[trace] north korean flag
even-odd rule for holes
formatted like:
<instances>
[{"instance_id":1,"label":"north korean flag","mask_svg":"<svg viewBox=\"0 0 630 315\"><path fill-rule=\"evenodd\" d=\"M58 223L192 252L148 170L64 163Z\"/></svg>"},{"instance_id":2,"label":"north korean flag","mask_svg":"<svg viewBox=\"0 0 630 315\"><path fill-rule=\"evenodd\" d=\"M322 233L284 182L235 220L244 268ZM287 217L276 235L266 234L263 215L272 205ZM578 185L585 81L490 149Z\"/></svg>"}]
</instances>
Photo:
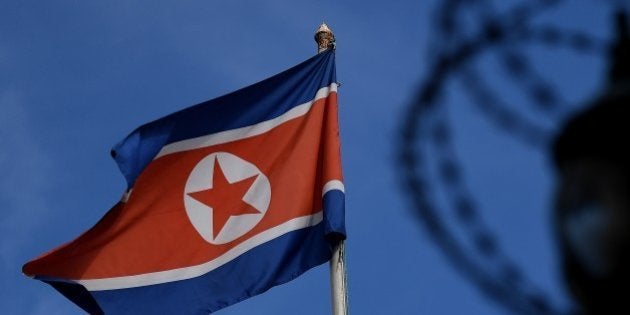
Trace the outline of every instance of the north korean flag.
<instances>
[{"instance_id":1,"label":"north korean flag","mask_svg":"<svg viewBox=\"0 0 630 315\"><path fill-rule=\"evenodd\" d=\"M26 275L45 281L90 314L207 314L291 280L307 270L331 259L331 239L345 238L344 217L344 188L341 171L334 50L330 49L276 76L227 95L190 107L139 127L113 148L112 154L128 183L128 189L121 200L94 226L76 239L29 262L22 269Z\"/></svg>"}]
</instances>

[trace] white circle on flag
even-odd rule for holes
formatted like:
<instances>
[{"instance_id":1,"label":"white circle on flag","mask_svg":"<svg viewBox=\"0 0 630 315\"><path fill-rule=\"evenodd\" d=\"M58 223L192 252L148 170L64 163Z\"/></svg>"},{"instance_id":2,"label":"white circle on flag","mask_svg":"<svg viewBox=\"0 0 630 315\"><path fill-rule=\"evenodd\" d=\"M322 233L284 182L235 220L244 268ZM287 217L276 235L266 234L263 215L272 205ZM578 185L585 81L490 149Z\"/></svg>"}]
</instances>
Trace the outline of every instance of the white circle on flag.
<instances>
[{"instance_id":1,"label":"white circle on flag","mask_svg":"<svg viewBox=\"0 0 630 315\"><path fill-rule=\"evenodd\" d=\"M205 157L193 168L187 180L184 191L184 203L187 216L194 227L203 239L212 244L223 244L231 242L254 228L264 216L269 206L271 197L271 187L268 178L253 164L233 154L225 152L215 152ZM220 230L215 232L213 226L213 221L215 217L214 208L190 196L191 193L196 193L203 191L211 190L213 186L216 162L220 167L222 172L228 183L233 184L255 176L256 178L242 197L242 201L255 208L256 212L230 216Z\"/></svg>"}]
</instances>

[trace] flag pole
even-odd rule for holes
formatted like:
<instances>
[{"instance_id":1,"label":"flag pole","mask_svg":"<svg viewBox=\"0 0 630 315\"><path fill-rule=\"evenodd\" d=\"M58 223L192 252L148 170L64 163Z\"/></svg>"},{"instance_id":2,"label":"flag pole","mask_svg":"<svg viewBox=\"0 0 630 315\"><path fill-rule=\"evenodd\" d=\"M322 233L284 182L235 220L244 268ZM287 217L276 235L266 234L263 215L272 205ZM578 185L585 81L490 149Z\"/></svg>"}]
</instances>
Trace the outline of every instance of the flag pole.
<instances>
[{"instance_id":1,"label":"flag pole","mask_svg":"<svg viewBox=\"0 0 630 315\"><path fill-rule=\"evenodd\" d=\"M345 247L343 239L339 239L333 249L333 254L330 263L330 272L332 300L332 311L333 315L348 315L348 307L346 279L345 256Z\"/></svg>"},{"instance_id":2,"label":"flag pole","mask_svg":"<svg viewBox=\"0 0 630 315\"><path fill-rule=\"evenodd\" d=\"M330 263L330 273L332 304L332 315L348 315L348 304L346 278L345 255L345 249L344 240L340 238L333 240L333 251ZM318 54L328 49L335 49L335 38L333 33L325 23L322 23L315 32L315 40L318 46Z\"/></svg>"}]
</instances>

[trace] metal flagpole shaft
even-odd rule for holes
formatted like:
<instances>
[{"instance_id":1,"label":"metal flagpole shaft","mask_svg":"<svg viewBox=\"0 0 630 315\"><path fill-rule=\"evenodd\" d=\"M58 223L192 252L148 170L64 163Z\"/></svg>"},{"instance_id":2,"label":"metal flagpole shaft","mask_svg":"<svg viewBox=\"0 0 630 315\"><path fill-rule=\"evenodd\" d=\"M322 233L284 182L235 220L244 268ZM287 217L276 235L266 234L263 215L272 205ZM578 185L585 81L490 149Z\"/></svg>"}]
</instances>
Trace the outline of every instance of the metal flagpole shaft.
<instances>
[{"instance_id":1,"label":"metal flagpole shaft","mask_svg":"<svg viewBox=\"0 0 630 315\"><path fill-rule=\"evenodd\" d=\"M333 315L348 315L348 309L347 292L346 279L345 256L345 247L343 239L340 239L334 244L332 256L330 262L330 275L332 299L332 310ZM328 49L334 49L335 45L335 39L334 35L328 26L324 23L322 23L315 32L315 40L318 46L318 54Z\"/></svg>"},{"instance_id":2,"label":"metal flagpole shaft","mask_svg":"<svg viewBox=\"0 0 630 315\"><path fill-rule=\"evenodd\" d=\"M345 245L343 240L339 240L333 249L333 254L330 263L330 275L332 299L332 307L333 315L348 315L347 294L346 278L345 257Z\"/></svg>"}]
</instances>

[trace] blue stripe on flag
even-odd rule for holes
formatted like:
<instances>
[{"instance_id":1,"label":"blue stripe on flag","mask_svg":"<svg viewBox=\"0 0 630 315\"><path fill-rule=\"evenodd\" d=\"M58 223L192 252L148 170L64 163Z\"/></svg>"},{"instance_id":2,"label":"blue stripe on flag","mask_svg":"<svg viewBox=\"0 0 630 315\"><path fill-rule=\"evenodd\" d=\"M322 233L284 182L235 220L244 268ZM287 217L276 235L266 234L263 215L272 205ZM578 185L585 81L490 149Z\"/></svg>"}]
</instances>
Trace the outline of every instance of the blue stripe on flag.
<instances>
[{"instance_id":1,"label":"blue stripe on flag","mask_svg":"<svg viewBox=\"0 0 630 315\"><path fill-rule=\"evenodd\" d=\"M339 239L345 239L346 232L345 227L345 193L339 190L332 190L325 193L323 197L325 232L328 237L333 237Z\"/></svg>"},{"instance_id":2,"label":"blue stripe on flag","mask_svg":"<svg viewBox=\"0 0 630 315\"><path fill-rule=\"evenodd\" d=\"M142 287L90 292L106 314L207 314L236 303L247 298L263 293L272 287L292 280L307 270L328 261L332 255L329 243L323 237L324 221L315 226L292 232L254 248L230 262L202 276L190 279Z\"/></svg>"}]
</instances>

